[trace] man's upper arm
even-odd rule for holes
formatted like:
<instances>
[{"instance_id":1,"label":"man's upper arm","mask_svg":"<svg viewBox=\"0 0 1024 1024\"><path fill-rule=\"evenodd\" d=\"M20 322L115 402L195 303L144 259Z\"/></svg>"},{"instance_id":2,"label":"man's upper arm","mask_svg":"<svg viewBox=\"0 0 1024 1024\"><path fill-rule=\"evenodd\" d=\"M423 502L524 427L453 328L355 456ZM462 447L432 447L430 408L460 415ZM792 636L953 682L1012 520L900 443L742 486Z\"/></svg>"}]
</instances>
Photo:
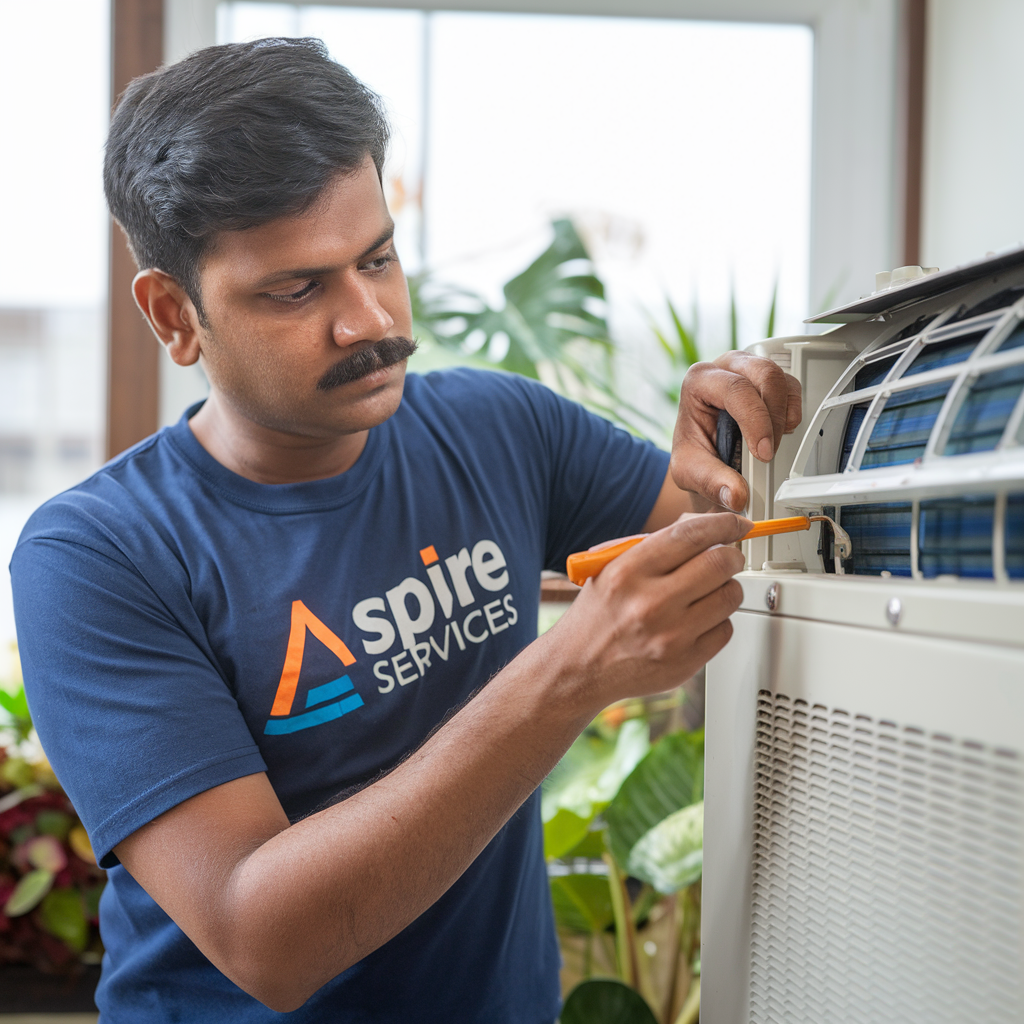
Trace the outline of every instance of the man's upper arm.
<instances>
[{"instance_id":1,"label":"man's upper arm","mask_svg":"<svg viewBox=\"0 0 1024 1024\"><path fill-rule=\"evenodd\" d=\"M545 567L563 571L568 554L618 536L640 532L663 491L670 455L578 405L537 386L538 410L547 451L550 492Z\"/></svg>"},{"instance_id":2,"label":"man's upper arm","mask_svg":"<svg viewBox=\"0 0 1024 1024\"><path fill-rule=\"evenodd\" d=\"M118 843L114 851L121 863L154 900L210 959L217 963L218 950L224 948L223 918L216 913L218 902L228 888L230 878L237 865L268 840L288 827L290 823L265 773L258 773L223 783L190 798L168 810Z\"/></svg>"},{"instance_id":3,"label":"man's upper arm","mask_svg":"<svg viewBox=\"0 0 1024 1024\"><path fill-rule=\"evenodd\" d=\"M96 547L51 536L36 536L20 543L11 564L20 653L31 712L46 753L86 827L102 867L116 864L113 847L152 819L198 793L240 777L265 771L266 766L233 696L198 636L191 636L127 557L97 541Z\"/></svg>"}]
</instances>

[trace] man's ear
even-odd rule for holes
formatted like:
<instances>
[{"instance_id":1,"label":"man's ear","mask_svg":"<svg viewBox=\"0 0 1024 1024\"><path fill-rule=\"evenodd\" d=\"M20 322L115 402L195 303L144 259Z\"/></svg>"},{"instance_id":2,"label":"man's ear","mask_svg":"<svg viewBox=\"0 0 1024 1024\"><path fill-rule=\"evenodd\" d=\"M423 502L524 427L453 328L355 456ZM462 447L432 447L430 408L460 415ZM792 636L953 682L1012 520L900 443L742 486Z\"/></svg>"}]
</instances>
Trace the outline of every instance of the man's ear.
<instances>
[{"instance_id":1,"label":"man's ear","mask_svg":"<svg viewBox=\"0 0 1024 1024\"><path fill-rule=\"evenodd\" d=\"M179 365L186 366L196 363L201 353L199 317L193 303L184 290L173 277L155 268L141 270L134 278L132 287L135 300L157 337L164 345L173 361Z\"/></svg>"}]
</instances>

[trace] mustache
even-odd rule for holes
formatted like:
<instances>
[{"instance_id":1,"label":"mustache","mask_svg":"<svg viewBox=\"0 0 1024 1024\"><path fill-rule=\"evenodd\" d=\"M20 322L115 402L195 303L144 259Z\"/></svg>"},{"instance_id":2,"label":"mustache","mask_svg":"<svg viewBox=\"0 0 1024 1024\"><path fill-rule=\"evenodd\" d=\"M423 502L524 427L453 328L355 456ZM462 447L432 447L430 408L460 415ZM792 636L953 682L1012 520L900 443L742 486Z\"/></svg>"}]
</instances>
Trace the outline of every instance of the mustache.
<instances>
[{"instance_id":1,"label":"mustache","mask_svg":"<svg viewBox=\"0 0 1024 1024\"><path fill-rule=\"evenodd\" d=\"M340 361L323 374L316 384L316 389L320 391L328 391L339 386L356 381L372 373L400 362L410 357L416 350L418 346L416 341L402 336L384 338Z\"/></svg>"}]
</instances>

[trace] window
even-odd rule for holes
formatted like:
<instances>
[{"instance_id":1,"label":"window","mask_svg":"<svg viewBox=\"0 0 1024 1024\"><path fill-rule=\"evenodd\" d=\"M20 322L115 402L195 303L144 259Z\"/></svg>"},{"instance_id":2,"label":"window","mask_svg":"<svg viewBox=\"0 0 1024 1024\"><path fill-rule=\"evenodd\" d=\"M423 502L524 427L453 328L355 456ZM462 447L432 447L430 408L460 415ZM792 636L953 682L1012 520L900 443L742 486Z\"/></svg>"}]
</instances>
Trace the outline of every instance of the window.
<instances>
[{"instance_id":1,"label":"window","mask_svg":"<svg viewBox=\"0 0 1024 1024\"><path fill-rule=\"evenodd\" d=\"M106 296L108 218L102 194L102 153L109 115L108 0L42 0L3 6L0 69L0 109L4 126L4 159L0 163L0 192L4 201L3 245L0 249L0 562L6 566L25 520L43 500L81 480L102 463L104 425ZM0 648L14 640L14 622L7 573L0 587ZM45 38L45 61L24 41Z\"/></svg>"},{"instance_id":2,"label":"window","mask_svg":"<svg viewBox=\"0 0 1024 1024\"><path fill-rule=\"evenodd\" d=\"M501 286L547 246L552 217L570 214L582 231L609 290L612 334L629 349L653 352L648 311L663 313L666 294L688 315L695 303L712 356L728 347L730 289L736 289L742 343L763 337L776 281L778 285L776 333L802 333L808 295L813 34L806 25L756 25L670 20L497 13L358 9L328 6L233 2L218 7L218 39L229 42L274 34L319 36L337 59L386 98L397 130L387 183L391 208L397 214L399 251L409 271L428 266L438 278L500 300Z\"/></svg>"}]
</instances>

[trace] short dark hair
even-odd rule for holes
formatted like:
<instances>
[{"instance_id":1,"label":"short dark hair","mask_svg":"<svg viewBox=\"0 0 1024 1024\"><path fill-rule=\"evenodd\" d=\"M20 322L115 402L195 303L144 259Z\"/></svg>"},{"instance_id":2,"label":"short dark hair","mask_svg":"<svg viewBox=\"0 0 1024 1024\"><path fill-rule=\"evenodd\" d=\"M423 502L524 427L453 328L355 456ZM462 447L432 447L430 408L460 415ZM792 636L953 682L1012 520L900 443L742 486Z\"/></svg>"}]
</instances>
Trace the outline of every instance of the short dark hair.
<instances>
[{"instance_id":1,"label":"short dark hair","mask_svg":"<svg viewBox=\"0 0 1024 1024\"><path fill-rule=\"evenodd\" d=\"M158 268L175 278L194 302L202 322L206 322L198 283L202 260L220 231L251 228L308 209L335 175L357 170L369 155L381 177L390 132L380 98L333 60L320 39L270 39L204 48L175 63L132 81L119 100L108 134L103 182L109 208L126 233L137 266Z\"/></svg>"}]
</instances>

